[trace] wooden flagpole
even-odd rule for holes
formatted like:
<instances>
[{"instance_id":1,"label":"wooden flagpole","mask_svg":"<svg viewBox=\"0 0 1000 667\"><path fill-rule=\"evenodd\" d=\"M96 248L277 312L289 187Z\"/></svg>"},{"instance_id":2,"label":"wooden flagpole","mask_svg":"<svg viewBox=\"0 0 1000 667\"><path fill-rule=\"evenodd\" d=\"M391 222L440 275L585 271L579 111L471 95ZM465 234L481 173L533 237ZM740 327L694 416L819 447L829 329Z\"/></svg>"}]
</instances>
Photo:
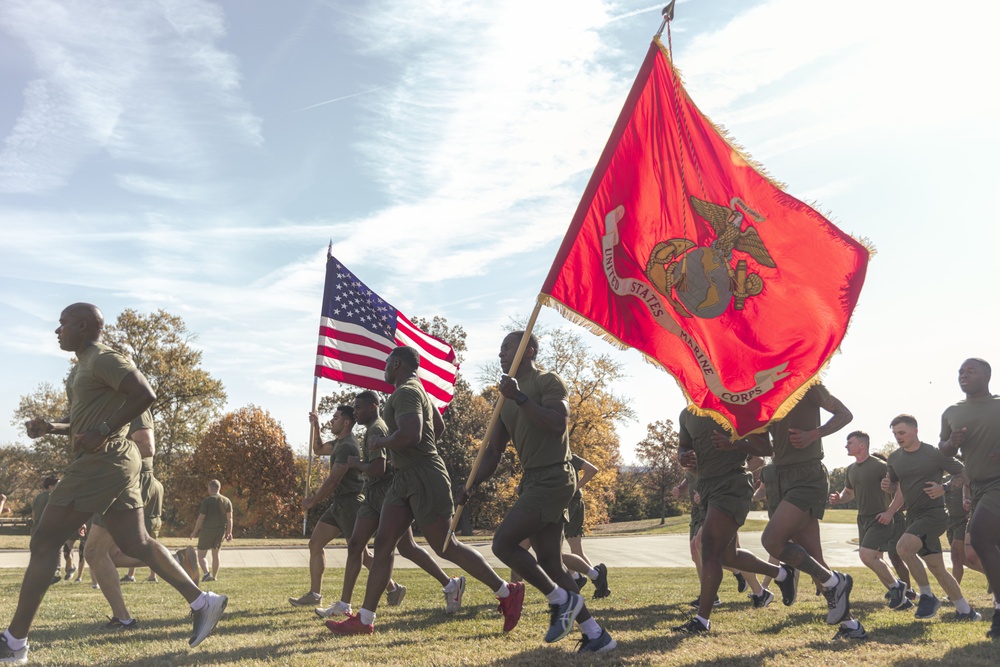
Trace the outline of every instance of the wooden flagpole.
<instances>
[{"instance_id":1,"label":"wooden flagpole","mask_svg":"<svg viewBox=\"0 0 1000 667\"><path fill-rule=\"evenodd\" d=\"M497 400L484 437L464 488L468 491L471 489L498 420L505 398L501 392ZM526 326L508 374L511 377L515 377L525 350L530 339L531 334L542 305L541 297L539 296ZM443 545L442 550L446 549L451 538L454 534L465 505L459 505L454 515Z\"/></svg>"},{"instance_id":2,"label":"wooden flagpole","mask_svg":"<svg viewBox=\"0 0 1000 667\"><path fill-rule=\"evenodd\" d=\"M307 470L304 498L309 496L311 485L311 473L314 451L315 430L310 423L309 452L309 456ZM314 383L312 395L312 407L310 412L315 412L317 405L318 377L314 376ZM303 510L303 536L305 536L307 530L308 510Z\"/></svg>"}]
</instances>

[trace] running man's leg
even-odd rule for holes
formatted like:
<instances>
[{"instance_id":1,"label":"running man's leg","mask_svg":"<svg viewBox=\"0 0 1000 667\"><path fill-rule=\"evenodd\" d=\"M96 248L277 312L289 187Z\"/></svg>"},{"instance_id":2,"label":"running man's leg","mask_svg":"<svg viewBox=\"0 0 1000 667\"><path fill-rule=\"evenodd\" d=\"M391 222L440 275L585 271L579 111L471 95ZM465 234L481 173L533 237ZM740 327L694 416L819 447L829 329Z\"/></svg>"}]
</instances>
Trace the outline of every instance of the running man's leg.
<instances>
[{"instance_id":1,"label":"running man's leg","mask_svg":"<svg viewBox=\"0 0 1000 667\"><path fill-rule=\"evenodd\" d=\"M379 527L379 520L360 516L355 521L353 532L348 541L348 552L345 564L345 570L340 601L349 605L353 596L353 592L363 564L370 570L372 566L370 562L366 563L371 557L368 553L368 543Z\"/></svg>"},{"instance_id":2,"label":"running man's leg","mask_svg":"<svg viewBox=\"0 0 1000 667\"><path fill-rule=\"evenodd\" d=\"M447 586L451 579L426 549L415 542L411 528L408 528L396 545L400 555L416 564L436 580L443 586Z\"/></svg>"},{"instance_id":3,"label":"running man's leg","mask_svg":"<svg viewBox=\"0 0 1000 667\"><path fill-rule=\"evenodd\" d=\"M310 581L310 592L317 596L322 596L323 579L326 567L325 548L328 543L341 535L340 529L334 525L319 520L315 526L310 537L309 544L310 557L309 561Z\"/></svg>"},{"instance_id":4,"label":"running man's leg","mask_svg":"<svg viewBox=\"0 0 1000 667\"><path fill-rule=\"evenodd\" d=\"M978 556L987 579L991 587L996 600L1000 600L1000 575L1000 514L984 501L980 500L976 506L969 527L970 539L973 548Z\"/></svg>"},{"instance_id":5,"label":"running man's leg","mask_svg":"<svg viewBox=\"0 0 1000 667\"><path fill-rule=\"evenodd\" d=\"M126 622L131 618L123 597L117 571L110 555L110 551L117 548L109 532L103 526L93 523L85 549L85 557L90 566L91 574L111 608L113 617Z\"/></svg>"},{"instance_id":6,"label":"running man's leg","mask_svg":"<svg viewBox=\"0 0 1000 667\"><path fill-rule=\"evenodd\" d=\"M212 549L212 559L211 574L213 578L217 578L217 575L220 568L220 553L221 547L216 547Z\"/></svg>"}]
</instances>

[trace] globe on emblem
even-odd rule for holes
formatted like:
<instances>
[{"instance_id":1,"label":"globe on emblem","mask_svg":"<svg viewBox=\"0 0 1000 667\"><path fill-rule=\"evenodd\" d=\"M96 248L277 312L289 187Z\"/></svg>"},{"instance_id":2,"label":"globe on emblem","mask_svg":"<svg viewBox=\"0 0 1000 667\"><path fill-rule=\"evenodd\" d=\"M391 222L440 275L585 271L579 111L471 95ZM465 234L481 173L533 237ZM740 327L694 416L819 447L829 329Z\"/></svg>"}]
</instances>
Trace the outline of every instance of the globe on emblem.
<instances>
[{"instance_id":1,"label":"globe on emblem","mask_svg":"<svg viewBox=\"0 0 1000 667\"><path fill-rule=\"evenodd\" d=\"M730 279L727 264L719 259L718 255L710 248L700 247L687 254L685 262L676 262L673 267L673 281L677 297L690 312L699 318L714 318L726 311L730 304L732 296ZM683 268L686 268L686 280L681 282ZM684 283L684 290L676 286Z\"/></svg>"}]
</instances>

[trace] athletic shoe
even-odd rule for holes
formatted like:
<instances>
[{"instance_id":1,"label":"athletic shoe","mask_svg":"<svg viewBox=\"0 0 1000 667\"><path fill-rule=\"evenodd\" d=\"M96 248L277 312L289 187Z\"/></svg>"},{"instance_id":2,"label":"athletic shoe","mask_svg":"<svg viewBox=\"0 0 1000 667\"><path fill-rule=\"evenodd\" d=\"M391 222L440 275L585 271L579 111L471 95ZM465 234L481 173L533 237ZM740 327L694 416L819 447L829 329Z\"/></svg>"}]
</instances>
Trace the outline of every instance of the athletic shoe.
<instances>
[{"instance_id":1,"label":"athletic shoe","mask_svg":"<svg viewBox=\"0 0 1000 667\"><path fill-rule=\"evenodd\" d=\"M193 634L189 641L190 647L196 647L214 630L228 603L228 596L206 591L207 600L205 605L202 609L194 611Z\"/></svg>"},{"instance_id":2,"label":"athletic shoe","mask_svg":"<svg viewBox=\"0 0 1000 667\"><path fill-rule=\"evenodd\" d=\"M458 581L453 591L442 590L445 598L445 614L453 614L459 611L462 605L462 601L466 584L466 580L465 575L452 579L452 582Z\"/></svg>"},{"instance_id":3,"label":"athletic shoe","mask_svg":"<svg viewBox=\"0 0 1000 667\"><path fill-rule=\"evenodd\" d=\"M693 617L686 623L680 626L672 628L672 631L687 634L697 634L708 633L709 629L696 618Z\"/></svg>"},{"instance_id":4,"label":"athletic shoe","mask_svg":"<svg viewBox=\"0 0 1000 667\"><path fill-rule=\"evenodd\" d=\"M161 582L157 579L152 578L148 578L143 582L146 583L152 583L156 584Z\"/></svg>"},{"instance_id":5,"label":"athletic shoe","mask_svg":"<svg viewBox=\"0 0 1000 667\"><path fill-rule=\"evenodd\" d=\"M579 642L577 650L578 653L598 653L612 650L617 647L617 643L610 635L607 630L602 628L602 634L595 640L591 640L585 633Z\"/></svg>"},{"instance_id":6,"label":"athletic shoe","mask_svg":"<svg viewBox=\"0 0 1000 667\"><path fill-rule=\"evenodd\" d=\"M396 606L400 605L406 594L406 587L397 583L395 589L386 593L388 606Z\"/></svg>"},{"instance_id":7,"label":"athletic shoe","mask_svg":"<svg viewBox=\"0 0 1000 667\"><path fill-rule=\"evenodd\" d=\"M180 549L174 554L174 558L189 577L193 583L198 583L200 574L197 555L193 547L190 546Z\"/></svg>"},{"instance_id":8,"label":"athletic shoe","mask_svg":"<svg viewBox=\"0 0 1000 667\"><path fill-rule=\"evenodd\" d=\"M76 571L76 567L71 567L66 569L65 573L64 580L70 580L72 576L75 572Z\"/></svg>"},{"instance_id":9,"label":"athletic shoe","mask_svg":"<svg viewBox=\"0 0 1000 667\"><path fill-rule=\"evenodd\" d=\"M502 613L504 617L504 624L503 629L505 633L511 631L515 628L519 621L523 607L525 588L523 583L519 582L508 582L509 596L499 599L498 611Z\"/></svg>"},{"instance_id":10,"label":"athletic shoe","mask_svg":"<svg viewBox=\"0 0 1000 667\"><path fill-rule=\"evenodd\" d=\"M116 617L111 616L108 623L104 627L108 629L128 629L129 630L137 628L137 620L133 618L126 621L121 620Z\"/></svg>"},{"instance_id":11,"label":"athletic shoe","mask_svg":"<svg viewBox=\"0 0 1000 667\"><path fill-rule=\"evenodd\" d=\"M786 575L783 581L774 580L782 594L782 601L785 606L791 606L796 601L797 593L797 573L794 567L786 565L779 566L786 571Z\"/></svg>"},{"instance_id":12,"label":"athletic shoe","mask_svg":"<svg viewBox=\"0 0 1000 667\"><path fill-rule=\"evenodd\" d=\"M838 629L837 633L833 636L832 641L847 640L862 640L868 638L868 634L865 630L862 624L858 621L858 628L853 630L842 626Z\"/></svg>"},{"instance_id":13,"label":"athletic shoe","mask_svg":"<svg viewBox=\"0 0 1000 667\"><path fill-rule=\"evenodd\" d=\"M351 615L346 620L337 622L338 621L329 620L325 622L325 626L333 633L339 635L372 635L374 631L373 624L365 624L361 622L358 615Z\"/></svg>"},{"instance_id":14,"label":"athletic shoe","mask_svg":"<svg viewBox=\"0 0 1000 667\"><path fill-rule=\"evenodd\" d=\"M913 602L908 599L904 599L903 603L898 607L893 610L896 611L903 611L912 609L915 606Z\"/></svg>"},{"instance_id":15,"label":"athletic shoe","mask_svg":"<svg viewBox=\"0 0 1000 667\"><path fill-rule=\"evenodd\" d=\"M940 599L933 595L921 594L919 600L915 614L915 618L920 619L928 619L934 617L941 605Z\"/></svg>"},{"instance_id":16,"label":"athletic shoe","mask_svg":"<svg viewBox=\"0 0 1000 667\"><path fill-rule=\"evenodd\" d=\"M912 588L908 588L905 593L906 598L909 600L914 600L918 597L916 592Z\"/></svg>"},{"instance_id":17,"label":"athletic shoe","mask_svg":"<svg viewBox=\"0 0 1000 667\"><path fill-rule=\"evenodd\" d=\"M91 587L96 590L100 590L100 586L96 583L93 583Z\"/></svg>"},{"instance_id":18,"label":"athletic shoe","mask_svg":"<svg viewBox=\"0 0 1000 667\"><path fill-rule=\"evenodd\" d=\"M54 576L52 581L51 583L53 584L61 582L63 580L61 576L57 572Z\"/></svg>"},{"instance_id":19,"label":"athletic shoe","mask_svg":"<svg viewBox=\"0 0 1000 667\"><path fill-rule=\"evenodd\" d=\"M747 590L748 584L745 578L742 573L738 572L734 572L733 575L736 580L738 593L742 593Z\"/></svg>"},{"instance_id":20,"label":"athletic shoe","mask_svg":"<svg viewBox=\"0 0 1000 667\"><path fill-rule=\"evenodd\" d=\"M589 577L585 576L575 577L573 581L577 584L578 591L582 591L589 581Z\"/></svg>"},{"instance_id":21,"label":"athletic shoe","mask_svg":"<svg viewBox=\"0 0 1000 667\"><path fill-rule=\"evenodd\" d=\"M970 608L970 610L968 613L964 613L956 612L955 619L956 621L965 622L975 622L982 621L983 619L982 615L974 610Z\"/></svg>"},{"instance_id":22,"label":"athletic shoe","mask_svg":"<svg viewBox=\"0 0 1000 667\"><path fill-rule=\"evenodd\" d=\"M700 597L689 602L688 605L693 608L700 608ZM713 603L713 607L718 607L722 605L721 600L717 595Z\"/></svg>"},{"instance_id":23,"label":"athletic shoe","mask_svg":"<svg viewBox=\"0 0 1000 667\"><path fill-rule=\"evenodd\" d=\"M548 643L554 643L564 638L572 630L574 621L584 605L583 597L577 593L567 591L567 600L561 604L550 604L550 626L543 640Z\"/></svg>"},{"instance_id":24,"label":"athletic shoe","mask_svg":"<svg viewBox=\"0 0 1000 667\"><path fill-rule=\"evenodd\" d=\"M4 635L0 632L0 662L16 664L27 664L28 647L27 643L20 649L15 650L10 648Z\"/></svg>"},{"instance_id":25,"label":"athletic shoe","mask_svg":"<svg viewBox=\"0 0 1000 667\"><path fill-rule=\"evenodd\" d=\"M351 605L342 601L339 601L331 606L326 608L318 607L314 609L315 613L321 618L328 618L340 616L349 616L353 615Z\"/></svg>"},{"instance_id":26,"label":"athletic shoe","mask_svg":"<svg viewBox=\"0 0 1000 667\"><path fill-rule=\"evenodd\" d=\"M204 582L213 582L218 581L216 577L210 574L206 573L202 578L201 581Z\"/></svg>"},{"instance_id":27,"label":"athletic shoe","mask_svg":"<svg viewBox=\"0 0 1000 667\"><path fill-rule=\"evenodd\" d=\"M611 592L608 586L607 580L608 576L607 568L605 564L603 563L596 565L594 569L598 572L598 576L594 581L595 591L593 595L594 600L608 597Z\"/></svg>"},{"instance_id":28,"label":"athletic shoe","mask_svg":"<svg viewBox=\"0 0 1000 667\"><path fill-rule=\"evenodd\" d=\"M751 600L753 608L763 608L769 605L773 601L775 596L767 589L763 589L759 596L751 593L749 596Z\"/></svg>"},{"instance_id":29,"label":"athletic shoe","mask_svg":"<svg viewBox=\"0 0 1000 667\"><path fill-rule=\"evenodd\" d=\"M298 598L288 598L289 603L293 606L298 607L302 607L315 606L321 602L322 596L311 592L309 592Z\"/></svg>"},{"instance_id":30,"label":"athletic shoe","mask_svg":"<svg viewBox=\"0 0 1000 667\"><path fill-rule=\"evenodd\" d=\"M123 583L135 583L136 581L135 577L130 575L126 575L122 577L121 576L120 582Z\"/></svg>"},{"instance_id":31,"label":"athletic shoe","mask_svg":"<svg viewBox=\"0 0 1000 667\"><path fill-rule=\"evenodd\" d=\"M991 623L991 629L986 634L987 639L1000 640L1000 610L995 609L993 615Z\"/></svg>"},{"instance_id":32,"label":"athletic shoe","mask_svg":"<svg viewBox=\"0 0 1000 667\"><path fill-rule=\"evenodd\" d=\"M848 616L850 611L849 598L853 585L853 581L850 575L838 572L834 572L838 578L838 582L831 589L824 589L823 593L826 598L828 606L827 624L834 625L841 622Z\"/></svg>"},{"instance_id":33,"label":"athletic shoe","mask_svg":"<svg viewBox=\"0 0 1000 667\"><path fill-rule=\"evenodd\" d=\"M897 584L890 588L887 593L888 601L889 599L888 605L890 609L895 609L902 605L904 600L906 600L905 594L906 586L904 582L898 582Z\"/></svg>"}]
</instances>

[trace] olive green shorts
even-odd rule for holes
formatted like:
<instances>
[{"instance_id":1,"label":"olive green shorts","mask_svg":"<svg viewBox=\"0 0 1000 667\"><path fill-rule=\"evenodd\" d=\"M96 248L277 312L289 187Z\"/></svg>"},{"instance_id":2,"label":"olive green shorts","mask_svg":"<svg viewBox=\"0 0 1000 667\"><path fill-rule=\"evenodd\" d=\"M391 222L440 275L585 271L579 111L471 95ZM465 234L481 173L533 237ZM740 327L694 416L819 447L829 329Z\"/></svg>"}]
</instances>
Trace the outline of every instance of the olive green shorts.
<instances>
[{"instance_id":1,"label":"olive green shorts","mask_svg":"<svg viewBox=\"0 0 1000 667\"><path fill-rule=\"evenodd\" d=\"M379 522L382 507L385 497L391 483L391 479L389 483L381 484L374 486L365 486L364 491L364 499L359 508L357 516L360 519L370 519Z\"/></svg>"},{"instance_id":2,"label":"olive green shorts","mask_svg":"<svg viewBox=\"0 0 1000 667\"><path fill-rule=\"evenodd\" d=\"M969 518L969 514L964 514L956 516L948 514L947 539L949 544L957 540L964 542Z\"/></svg>"},{"instance_id":3,"label":"olive green shorts","mask_svg":"<svg viewBox=\"0 0 1000 667\"><path fill-rule=\"evenodd\" d=\"M858 515L857 520L859 543L860 547L874 550L885 553L893 539L895 527L894 522L884 525L879 522L876 514L868 514L864 515Z\"/></svg>"},{"instance_id":4,"label":"olive green shorts","mask_svg":"<svg viewBox=\"0 0 1000 667\"><path fill-rule=\"evenodd\" d=\"M892 556L898 556L896 546L899 539L905 532L906 523L904 511L899 511L893 516L892 531L892 535L886 549L886 553Z\"/></svg>"},{"instance_id":5,"label":"olive green shorts","mask_svg":"<svg viewBox=\"0 0 1000 667\"><path fill-rule=\"evenodd\" d=\"M518 497L512 508L534 517L538 517L543 523L569 523L568 507L576 489L575 471L568 461L559 464L525 470L518 488Z\"/></svg>"},{"instance_id":6,"label":"olive green shorts","mask_svg":"<svg viewBox=\"0 0 1000 667\"><path fill-rule=\"evenodd\" d=\"M142 508L144 504L141 494L139 480L141 457L134 443L125 439L115 439L108 441L103 451L92 454L84 454L77 457L68 468L65 475L52 492L48 502L53 505L72 508L78 511L101 514L110 510L132 510Z\"/></svg>"},{"instance_id":7,"label":"olive green shorts","mask_svg":"<svg viewBox=\"0 0 1000 667\"><path fill-rule=\"evenodd\" d=\"M453 499L449 475L442 459L438 456L433 456L403 470L396 470L392 483L385 496L384 505L403 506L409 509L417 526L428 525L442 518L450 518L454 512Z\"/></svg>"},{"instance_id":8,"label":"olive green shorts","mask_svg":"<svg viewBox=\"0 0 1000 667\"><path fill-rule=\"evenodd\" d=\"M360 494L347 494L340 496L335 496L318 521L337 527L340 531L342 536L349 538L353 533L355 522L358 516L358 512L364 500L364 496Z\"/></svg>"},{"instance_id":9,"label":"olive green shorts","mask_svg":"<svg viewBox=\"0 0 1000 667\"><path fill-rule=\"evenodd\" d=\"M570 502L568 509L569 520L565 528L565 537L572 538L582 537L584 533L585 511L585 504L581 494L580 496L574 495Z\"/></svg>"},{"instance_id":10,"label":"olive green shorts","mask_svg":"<svg viewBox=\"0 0 1000 667\"><path fill-rule=\"evenodd\" d=\"M197 549L204 551L218 549L220 548L225 534L225 527L206 528L204 526L199 533L198 540Z\"/></svg>"},{"instance_id":11,"label":"olive green shorts","mask_svg":"<svg viewBox=\"0 0 1000 667\"><path fill-rule=\"evenodd\" d=\"M829 483L827 471L821 462L815 461L802 464L776 468L777 489L776 498L778 502L787 502L817 519L823 518L829 497Z\"/></svg>"},{"instance_id":12,"label":"olive green shorts","mask_svg":"<svg viewBox=\"0 0 1000 667\"><path fill-rule=\"evenodd\" d=\"M708 478L698 477L697 490L700 497L700 506L701 514L707 518L709 508L713 507L733 517L738 526L742 526L745 522L751 506L753 493L752 480L752 473L745 471L738 471Z\"/></svg>"},{"instance_id":13,"label":"olive green shorts","mask_svg":"<svg viewBox=\"0 0 1000 667\"><path fill-rule=\"evenodd\" d=\"M971 485L973 508L969 516L971 517L976 508L981 506L1000 519L1000 479L996 479Z\"/></svg>"},{"instance_id":14,"label":"olive green shorts","mask_svg":"<svg viewBox=\"0 0 1000 667\"><path fill-rule=\"evenodd\" d=\"M700 506L692 502L691 507L691 518L689 524L689 541L693 541L701 527L704 521L704 516Z\"/></svg>"},{"instance_id":15,"label":"olive green shorts","mask_svg":"<svg viewBox=\"0 0 1000 667\"><path fill-rule=\"evenodd\" d=\"M916 512L907 512L905 533L914 535L921 539L922 547L918 552L919 556L942 553L940 538L947 530L948 517L944 508L940 507Z\"/></svg>"}]
</instances>

